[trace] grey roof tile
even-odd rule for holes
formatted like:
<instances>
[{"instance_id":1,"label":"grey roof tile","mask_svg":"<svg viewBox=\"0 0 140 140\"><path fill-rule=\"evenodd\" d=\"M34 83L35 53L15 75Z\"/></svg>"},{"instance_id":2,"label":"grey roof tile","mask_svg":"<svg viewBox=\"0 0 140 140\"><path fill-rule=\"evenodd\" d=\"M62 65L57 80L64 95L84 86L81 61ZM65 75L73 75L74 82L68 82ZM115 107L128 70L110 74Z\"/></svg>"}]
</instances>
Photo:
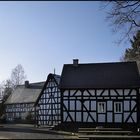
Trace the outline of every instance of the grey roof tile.
<instances>
[{"instance_id":1,"label":"grey roof tile","mask_svg":"<svg viewBox=\"0 0 140 140\"><path fill-rule=\"evenodd\" d=\"M117 88L136 87L140 87L140 79L138 71L137 64L134 62L114 62L112 63L96 63L82 64L78 64L78 66L74 66L73 64L65 64L63 67L62 76L61 74L60 88L63 89L72 88L70 89L79 88Z\"/></svg>"},{"instance_id":2,"label":"grey roof tile","mask_svg":"<svg viewBox=\"0 0 140 140\"><path fill-rule=\"evenodd\" d=\"M26 88L25 85L21 85L17 86L13 93L11 94L5 103L6 104L21 103L32 103L36 102L37 99L42 89L45 82L39 82L37 83L31 83L29 88Z\"/></svg>"}]
</instances>

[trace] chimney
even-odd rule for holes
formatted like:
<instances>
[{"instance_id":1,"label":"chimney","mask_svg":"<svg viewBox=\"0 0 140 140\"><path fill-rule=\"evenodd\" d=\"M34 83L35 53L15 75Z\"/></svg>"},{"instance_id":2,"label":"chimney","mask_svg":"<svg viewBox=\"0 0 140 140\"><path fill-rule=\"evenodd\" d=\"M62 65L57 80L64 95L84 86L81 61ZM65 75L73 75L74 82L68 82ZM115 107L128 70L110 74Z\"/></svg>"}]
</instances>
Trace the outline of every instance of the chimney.
<instances>
[{"instance_id":1,"label":"chimney","mask_svg":"<svg viewBox=\"0 0 140 140\"><path fill-rule=\"evenodd\" d=\"M29 88L30 84L29 86L29 81L25 81L25 87L28 88Z\"/></svg>"},{"instance_id":2,"label":"chimney","mask_svg":"<svg viewBox=\"0 0 140 140\"><path fill-rule=\"evenodd\" d=\"M78 63L79 59L73 59L73 66L77 67L78 65Z\"/></svg>"}]
</instances>

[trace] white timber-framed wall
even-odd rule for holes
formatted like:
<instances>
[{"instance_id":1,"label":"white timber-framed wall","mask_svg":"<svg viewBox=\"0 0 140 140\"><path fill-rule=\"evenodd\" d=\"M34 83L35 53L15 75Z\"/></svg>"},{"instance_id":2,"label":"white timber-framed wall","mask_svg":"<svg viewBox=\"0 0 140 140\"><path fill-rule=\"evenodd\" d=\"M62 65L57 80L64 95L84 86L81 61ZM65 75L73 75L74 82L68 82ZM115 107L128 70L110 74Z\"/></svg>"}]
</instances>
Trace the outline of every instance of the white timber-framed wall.
<instances>
[{"instance_id":1,"label":"white timber-framed wall","mask_svg":"<svg viewBox=\"0 0 140 140\"><path fill-rule=\"evenodd\" d=\"M7 104L6 107L5 112L7 121L14 121L16 119L20 119L25 120L27 115L28 115L29 111L31 114L34 114L34 108L33 110L34 103L16 103L14 104Z\"/></svg>"},{"instance_id":2,"label":"white timber-framed wall","mask_svg":"<svg viewBox=\"0 0 140 140\"><path fill-rule=\"evenodd\" d=\"M49 74L47 78L46 82L40 95L35 105L36 111L36 123L39 125L51 125L49 126L55 125L61 123L61 96L59 87L58 87L60 79L60 76L55 74Z\"/></svg>"},{"instance_id":3,"label":"white timber-framed wall","mask_svg":"<svg viewBox=\"0 0 140 140\"><path fill-rule=\"evenodd\" d=\"M138 102L137 104L138 96L138 89L132 89L125 88L127 89L96 89L68 90L63 91L63 106L62 110L63 114L62 118L63 122L92 123L99 124L97 125L102 124L102 125L107 123L110 124L126 124L124 123L137 124L138 122L138 112L137 114L138 108ZM103 103L104 105L103 110L99 111L99 103ZM119 103L120 109L116 109L116 104Z\"/></svg>"}]
</instances>

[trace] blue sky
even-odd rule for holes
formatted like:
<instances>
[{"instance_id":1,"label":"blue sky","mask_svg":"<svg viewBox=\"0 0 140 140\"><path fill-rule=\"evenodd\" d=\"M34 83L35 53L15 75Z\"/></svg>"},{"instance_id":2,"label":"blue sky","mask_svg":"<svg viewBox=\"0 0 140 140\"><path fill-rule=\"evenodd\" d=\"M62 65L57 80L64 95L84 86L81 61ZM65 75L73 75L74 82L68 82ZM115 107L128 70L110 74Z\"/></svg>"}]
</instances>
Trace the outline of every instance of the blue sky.
<instances>
[{"instance_id":1,"label":"blue sky","mask_svg":"<svg viewBox=\"0 0 140 140\"><path fill-rule=\"evenodd\" d=\"M101 2L97 1L86 2L84 1L79 2L73 1L75 2L65 1L66 2L58 1L43 1L45 2L35 1L30 2L26 1L22 2L23 1L6 2L2 1L4 2L0 2L0 62L1 66L0 71L0 81L5 80L10 77L11 71L17 64L21 64L24 68L28 80L32 82L36 82L46 80L48 74L53 72L55 67L56 74L61 74L63 64L72 63L72 59L77 58L79 59L80 63L89 63L112 62L119 61L124 51L127 46L118 47L114 42L119 38L119 34L115 35L111 32L111 28L109 27L109 23L104 20L106 15L105 10L100 10L100 6Z\"/></svg>"}]
</instances>

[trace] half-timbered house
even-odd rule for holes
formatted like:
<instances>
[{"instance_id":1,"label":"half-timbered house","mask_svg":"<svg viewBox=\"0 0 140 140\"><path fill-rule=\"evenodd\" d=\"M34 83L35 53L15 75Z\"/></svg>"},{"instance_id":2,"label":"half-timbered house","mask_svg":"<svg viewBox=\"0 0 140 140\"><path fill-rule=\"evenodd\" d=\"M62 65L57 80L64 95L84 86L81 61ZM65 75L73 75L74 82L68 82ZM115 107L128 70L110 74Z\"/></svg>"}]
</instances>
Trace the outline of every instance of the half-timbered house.
<instances>
[{"instance_id":1,"label":"half-timbered house","mask_svg":"<svg viewBox=\"0 0 140 140\"><path fill-rule=\"evenodd\" d=\"M50 126L57 124L61 122L61 118L60 107L61 98L60 91L58 86L60 81L60 76L55 74L49 74L42 90L40 95L37 100L35 105L36 111L36 123L39 125L52 125Z\"/></svg>"},{"instance_id":2,"label":"half-timbered house","mask_svg":"<svg viewBox=\"0 0 140 140\"><path fill-rule=\"evenodd\" d=\"M36 101L40 94L45 82L31 83L28 82L30 81L25 81L25 84L23 85L18 85L14 91L8 98L5 103L6 109L5 108L6 120L9 121L13 121L17 119L25 120L28 114L31 113L33 116L34 112L34 108L33 108Z\"/></svg>"},{"instance_id":3,"label":"half-timbered house","mask_svg":"<svg viewBox=\"0 0 140 140\"><path fill-rule=\"evenodd\" d=\"M64 64L60 82L60 88L62 96L61 99L62 103L61 112L61 120L63 124L75 124L79 126L85 125L86 126L115 126L117 127L130 126L139 124L139 95L140 79L137 66L135 62L124 62L104 63L100 63L78 64L78 60L74 60L72 64Z\"/></svg>"}]
</instances>

